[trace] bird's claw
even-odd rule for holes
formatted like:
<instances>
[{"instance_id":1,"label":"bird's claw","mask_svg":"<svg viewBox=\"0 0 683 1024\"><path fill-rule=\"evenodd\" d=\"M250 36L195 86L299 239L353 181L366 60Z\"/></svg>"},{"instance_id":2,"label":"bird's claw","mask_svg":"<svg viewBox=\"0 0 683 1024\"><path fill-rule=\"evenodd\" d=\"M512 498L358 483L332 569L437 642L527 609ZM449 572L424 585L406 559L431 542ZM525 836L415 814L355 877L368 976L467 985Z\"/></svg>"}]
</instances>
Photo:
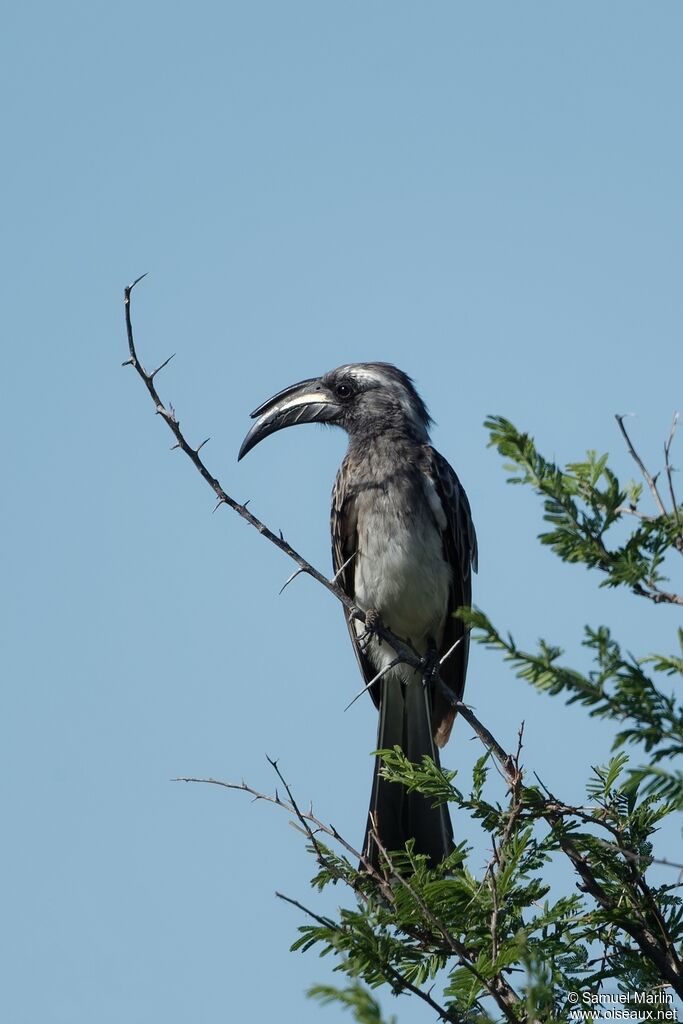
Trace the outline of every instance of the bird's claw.
<instances>
[{"instance_id":1,"label":"bird's claw","mask_svg":"<svg viewBox=\"0 0 683 1024\"><path fill-rule=\"evenodd\" d=\"M457 695L443 680L440 673L440 662L439 653L434 643L430 642L428 649L422 660L422 681L425 688L432 688L441 694L449 705L453 707L459 703L459 699Z\"/></svg>"},{"instance_id":2,"label":"bird's claw","mask_svg":"<svg viewBox=\"0 0 683 1024\"><path fill-rule=\"evenodd\" d=\"M370 641L373 637L377 637L380 644L382 639L377 636L378 630L381 626L381 620L378 610L370 608L365 611L365 629L359 636L358 641L361 652L365 653Z\"/></svg>"},{"instance_id":3,"label":"bird's claw","mask_svg":"<svg viewBox=\"0 0 683 1024\"><path fill-rule=\"evenodd\" d=\"M423 686L426 688L434 685L439 673L439 658L437 649L433 641L430 641L427 651L422 659L422 676Z\"/></svg>"}]
</instances>

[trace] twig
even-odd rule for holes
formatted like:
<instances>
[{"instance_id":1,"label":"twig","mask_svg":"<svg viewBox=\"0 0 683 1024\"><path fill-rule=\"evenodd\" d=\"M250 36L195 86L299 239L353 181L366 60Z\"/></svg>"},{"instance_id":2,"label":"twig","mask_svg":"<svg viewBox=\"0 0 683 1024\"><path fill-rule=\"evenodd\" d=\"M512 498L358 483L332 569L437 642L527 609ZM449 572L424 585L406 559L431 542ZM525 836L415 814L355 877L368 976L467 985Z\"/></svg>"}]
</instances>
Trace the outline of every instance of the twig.
<instances>
[{"instance_id":1,"label":"twig","mask_svg":"<svg viewBox=\"0 0 683 1024\"><path fill-rule=\"evenodd\" d=\"M469 707L461 701L457 701L454 705L461 716L472 728L485 747L489 749L501 766L509 782L514 785L515 779L515 768L513 755L507 753L498 741L494 738L492 734L479 720Z\"/></svg>"},{"instance_id":2,"label":"twig","mask_svg":"<svg viewBox=\"0 0 683 1024\"><path fill-rule=\"evenodd\" d=\"M677 427L679 418L678 412L676 412L673 417L672 425L667 439L664 445L665 465L666 472L673 512L676 523L680 525L680 520L677 502L673 485L672 473L672 469L670 461L670 451Z\"/></svg>"},{"instance_id":3,"label":"twig","mask_svg":"<svg viewBox=\"0 0 683 1024\"><path fill-rule=\"evenodd\" d=\"M669 603L683 605L683 596L675 593L664 591L652 583L649 583L647 588L638 583L633 586L633 592L639 596L645 596L657 604L664 603Z\"/></svg>"},{"instance_id":4,"label":"twig","mask_svg":"<svg viewBox=\"0 0 683 1024\"><path fill-rule=\"evenodd\" d=\"M643 862L648 866L652 864L673 868L683 872L683 863L671 861L665 858L657 858L650 855L639 854L634 851L600 838L596 837L601 844L612 851L617 852L623 855L625 859L638 863ZM600 821L599 824L604 824Z\"/></svg>"},{"instance_id":5,"label":"twig","mask_svg":"<svg viewBox=\"0 0 683 1024\"><path fill-rule=\"evenodd\" d=\"M644 522L656 522L660 518L659 516L651 515L640 512L637 508L629 506L618 506L615 510L615 515L630 515L635 517Z\"/></svg>"},{"instance_id":6,"label":"twig","mask_svg":"<svg viewBox=\"0 0 683 1024\"><path fill-rule=\"evenodd\" d=\"M670 462L670 452L672 443L678 426L679 416L678 412L674 414L671 428L667 440L664 445L665 467L673 514L679 531L675 541L675 547L681 553L683 553L683 536L681 533L681 523L678 505L673 484L673 469Z\"/></svg>"},{"instance_id":7,"label":"twig","mask_svg":"<svg viewBox=\"0 0 683 1024\"><path fill-rule=\"evenodd\" d=\"M371 877L381 890L388 903L393 903L394 898L393 893L382 874L377 871L365 854L361 853L346 840L333 825L324 822L314 814L312 805L306 813L300 809L294 798L290 786L280 771L277 761L267 756L268 762L285 788L289 800L283 800L276 791L274 796L255 789L243 780L239 783L232 783L212 778L178 777L171 781L215 785L226 789L241 791L251 795L255 801L264 801L280 807L297 818L301 827L297 829L308 837L314 847L318 862L338 878L350 885L359 896L367 901L367 897L358 886L354 885L328 861L316 840L315 834L320 833L334 840L352 857L360 863L365 874Z\"/></svg>"},{"instance_id":8,"label":"twig","mask_svg":"<svg viewBox=\"0 0 683 1024\"><path fill-rule=\"evenodd\" d=\"M614 414L629 451L633 458L636 462L652 494L659 512L661 516L666 516L667 512L660 495L657 487L656 478L652 477L634 447L624 425L625 414Z\"/></svg>"},{"instance_id":9,"label":"twig","mask_svg":"<svg viewBox=\"0 0 683 1024\"><path fill-rule=\"evenodd\" d=\"M233 783L209 777L176 777L170 781L189 783L213 785L227 789L244 792L252 796L255 801L264 801L275 805L296 816L300 822L304 822L339 842L353 858L361 860L363 856L355 848L345 841L341 835L331 826L325 823L310 811L306 812L302 811L291 802L283 800L278 794L272 795L257 790L245 782ZM268 757L270 765L274 766L274 762ZM306 835L310 830L306 828ZM285 784L289 792L289 787Z\"/></svg>"}]
</instances>

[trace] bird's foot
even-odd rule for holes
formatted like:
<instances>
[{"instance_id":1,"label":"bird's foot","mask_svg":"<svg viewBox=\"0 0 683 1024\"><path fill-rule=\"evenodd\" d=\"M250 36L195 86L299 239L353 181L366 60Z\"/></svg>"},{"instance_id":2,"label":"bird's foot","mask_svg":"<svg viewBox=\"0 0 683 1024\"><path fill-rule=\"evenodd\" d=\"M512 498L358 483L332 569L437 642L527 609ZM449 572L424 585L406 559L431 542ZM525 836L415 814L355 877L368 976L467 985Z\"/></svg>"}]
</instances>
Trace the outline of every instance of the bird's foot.
<instances>
[{"instance_id":1,"label":"bird's foot","mask_svg":"<svg viewBox=\"0 0 683 1024\"><path fill-rule=\"evenodd\" d=\"M427 651L422 659L422 679L424 688L433 688L444 696L446 701L453 706L458 703L457 695L445 684L440 674L440 662L439 653L434 642L431 638L428 643Z\"/></svg>"},{"instance_id":2,"label":"bird's foot","mask_svg":"<svg viewBox=\"0 0 683 1024\"><path fill-rule=\"evenodd\" d=\"M434 685L439 672L439 657L435 642L430 638L428 642L427 650L422 659L422 681L425 689Z\"/></svg>"},{"instance_id":3,"label":"bird's foot","mask_svg":"<svg viewBox=\"0 0 683 1024\"><path fill-rule=\"evenodd\" d=\"M360 634L358 642L362 653L366 651L371 639L377 637L378 631L382 624L379 612L373 608L365 610L365 630ZM380 644L382 639L378 637Z\"/></svg>"}]
</instances>

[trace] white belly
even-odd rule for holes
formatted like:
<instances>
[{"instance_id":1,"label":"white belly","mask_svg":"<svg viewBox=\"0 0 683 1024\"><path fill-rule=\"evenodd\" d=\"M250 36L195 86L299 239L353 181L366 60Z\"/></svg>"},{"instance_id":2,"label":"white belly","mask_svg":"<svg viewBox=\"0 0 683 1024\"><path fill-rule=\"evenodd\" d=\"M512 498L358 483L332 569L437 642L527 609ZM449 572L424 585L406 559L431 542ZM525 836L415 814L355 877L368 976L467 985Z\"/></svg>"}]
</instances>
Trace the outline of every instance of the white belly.
<instances>
[{"instance_id":1,"label":"white belly","mask_svg":"<svg viewBox=\"0 0 683 1024\"><path fill-rule=\"evenodd\" d=\"M440 645L448 606L451 577L450 569L444 558L441 532L426 508L424 514L405 515L405 511L393 508L387 495L374 493L366 502L358 517L358 547L355 561L355 598L360 607L376 609L385 625L400 637L409 641L421 653L425 653L429 639ZM378 669L394 656L391 650L373 640L367 652ZM359 633L363 633L363 624L358 622Z\"/></svg>"}]
</instances>

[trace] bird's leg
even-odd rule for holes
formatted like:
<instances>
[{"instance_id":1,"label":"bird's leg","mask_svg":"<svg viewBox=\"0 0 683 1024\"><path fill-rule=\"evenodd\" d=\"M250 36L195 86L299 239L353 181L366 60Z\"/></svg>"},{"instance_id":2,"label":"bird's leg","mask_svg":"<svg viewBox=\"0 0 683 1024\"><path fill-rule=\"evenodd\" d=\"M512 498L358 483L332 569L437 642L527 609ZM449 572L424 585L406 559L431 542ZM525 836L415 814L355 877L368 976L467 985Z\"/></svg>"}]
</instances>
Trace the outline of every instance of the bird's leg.
<instances>
[{"instance_id":1,"label":"bird's leg","mask_svg":"<svg viewBox=\"0 0 683 1024\"><path fill-rule=\"evenodd\" d=\"M443 695L449 704L454 705L458 703L458 699L456 695L443 681L440 675L440 661L439 654L434 639L430 637L428 640L427 650L422 659L423 672L422 679L424 688L435 688Z\"/></svg>"},{"instance_id":2,"label":"bird's leg","mask_svg":"<svg viewBox=\"0 0 683 1024\"><path fill-rule=\"evenodd\" d=\"M360 635L358 641L361 652L365 653L369 643L373 636L377 636L377 632L381 624L381 619L377 609L371 608L365 611L365 629ZM381 645L381 639L379 636L378 641Z\"/></svg>"},{"instance_id":3,"label":"bird's leg","mask_svg":"<svg viewBox=\"0 0 683 1024\"><path fill-rule=\"evenodd\" d=\"M422 681L425 688L433 687L436 675L438 675L439 663L438 653L434 639L429 637L427 643L427 650L422 659Z\"/></svg>"}]
</instances>

